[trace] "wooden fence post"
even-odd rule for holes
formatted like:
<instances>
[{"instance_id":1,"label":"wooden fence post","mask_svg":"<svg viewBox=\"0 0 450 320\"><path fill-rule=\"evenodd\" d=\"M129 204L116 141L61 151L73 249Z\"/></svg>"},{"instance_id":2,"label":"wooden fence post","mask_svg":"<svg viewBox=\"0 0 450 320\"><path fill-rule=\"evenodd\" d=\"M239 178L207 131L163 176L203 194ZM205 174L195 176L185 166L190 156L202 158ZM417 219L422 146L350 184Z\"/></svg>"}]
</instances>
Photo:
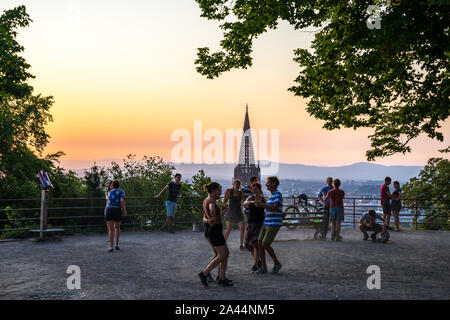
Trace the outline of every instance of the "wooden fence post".
<instances>
[{"instance_id":1,"label":"wooden fence post","mask_svg":"<svg viewBox=\"0 0 450 320\"><path fill-rule=\"evenodd\" d=\"M414 200L415 212L415 218L416 222L415 220L416 224L415 222L416 228L417 231L418 227L418 219L417 212L418 208L417 203L417 199Z\"/></svg>"},{"instance_id":2,"label":"wooden fence post","mask_svg":"<svg viewBox=\"0 0 450 320\"><path fill-rule=\"evenodd\" d=\"M46 190L42 190L41 193L41 199L40 218L40 229L41 231L47 229L48 206L48 191ZM43 240L44 236L44 232L40 232L40 239Z\"/></svg>"},{"instance_id":3,"label":"wooden fence post","mask_svg":"<svg viewBox=\"0 0 450 320\"><path fill-rule=\"evenodd\" d=\"M353 227L355 230L356 226L356 211L355 200L353 197Z\"/></svg>"}]
</instances>

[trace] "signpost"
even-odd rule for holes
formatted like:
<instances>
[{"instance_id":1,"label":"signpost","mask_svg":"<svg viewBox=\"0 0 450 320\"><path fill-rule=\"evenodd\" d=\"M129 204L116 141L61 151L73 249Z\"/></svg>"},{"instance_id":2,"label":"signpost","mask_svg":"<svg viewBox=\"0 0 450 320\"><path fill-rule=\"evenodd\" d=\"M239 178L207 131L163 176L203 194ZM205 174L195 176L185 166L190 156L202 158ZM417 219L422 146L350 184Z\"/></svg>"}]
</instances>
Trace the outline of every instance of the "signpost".
<instances>
[{"instance_id":1,"label":"signpost","mask_svg":"<svg viewBox=\"0 0 450 320\"><path fill-rule=\"evenodd\" d=\"M43 240L44 238L44 234L50 232L62 232L64 229L47 229L48 211L48 200L49 190L54 188L46 172L42 170L40 170L37 176L39 178L41 186L41 196L40 219L40 229L29 230L33 232L39 233L40 239Z\"/></svg>"}]
</instances>

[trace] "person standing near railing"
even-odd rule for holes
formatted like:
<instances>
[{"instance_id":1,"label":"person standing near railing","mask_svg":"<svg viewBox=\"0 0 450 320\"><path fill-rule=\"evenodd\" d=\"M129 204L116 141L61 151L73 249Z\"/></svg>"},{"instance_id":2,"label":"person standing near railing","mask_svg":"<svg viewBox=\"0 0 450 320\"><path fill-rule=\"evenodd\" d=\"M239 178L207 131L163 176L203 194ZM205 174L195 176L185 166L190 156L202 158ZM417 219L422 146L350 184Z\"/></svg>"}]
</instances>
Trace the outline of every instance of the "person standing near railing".
<instances>
[{"instance_id":1,"label":"person standing near railing","mask_svg":"<svg viewBox=\"0 0 450 320\"><path fill-rule=\"evenodd\" d=\"M391 205L392 213L394 217L394 221L396 229L395 228L396 232L400 232L399 223L399 217L401 209L401 201L402 191L400 187L400 183L398 181L394 181L393 183L394 191L392 194L392 198Z\"/></svg>"},{"instance_id":2,"label":"person standing near railing","mask_svg":"<svg viewBox=\"0 0 450 320\"><path fill-rule=\"evenodd\" d=\"M342 241L342 237L340 235L341 226L341 222L344 221L344 209L343 200L345 196L345 192L339 188L342 182L338 179L334 179L333 184L334 188L328 192L326 196L323 199L324 203L328 199L330 199L330 211L331 229L332 233L331 238L332 241L338 241L336 242Z\"/></svg>"},{"instance_id":3,"label":"person standing near railing","mask_svg":"<svg viewBox=\"0 0 450 320\"><path fill-rule=\"evenodd\" d=\"M322 239L326 239L327 231L328 233L329 221L329 211L331 199L327 199L325 202L323 199L327 195L329 191L333 189L333 181L332 177L328 177L326 180L327 185L321 189L317 197L317 199L323 202L324 202L324 214L322 234Z\"/></svg>"},{"instance_id":4,"label":"person standing near railing","mask_svg":"<svg viewBox=\"0 0 450 320\"><path fill-rule=\"evenodd\" d=\"M391 200L392 196L389 189L389 185L390 185L392 181L390 177L386 177L385 179L385 183L381 186L380 191L380 195L381 203L383 210L383 219L385 219L385 224L386 222L388 227L389 226L392 208L391 207Z\"/></svg>"},{"instance_id":5,"label":"person standing near railing","mask_svg":"<svg viewBox=\"0 0 450 320\"><path fill-rule=\"evenodd\" d=\"M177 199L179 195L182 186L181 181L181 174L177 173L174 177L174 181L169 182L160 192L158 195L154 196L154 198L158 198L167 190L169 191L167 199L165 204L166 204L167 217L164 225L161 229L161 231L166 231L166 230L170 233L174 233L171 226L172 222L175 218L177 207Z\"/></svg>"},{"instance_id":6,"label":"person standing near railing","mask_svg":"<svg viewBox=\"0 0 450 320\"><path fill-rule=\"evenodd\" d=\"M116 241L115 249L120 251L118 244L119 244L120 230L120 226L122 219L122 217L127 215L125 203L125 192L119 189L120 184L118 180L113 180L112 185L113 189L109 191L107 195L108 201L105 218L108 229L108 232L110 247L107 251L111 252L113 251L114 237Z\"/></svg>"}]
</instances>

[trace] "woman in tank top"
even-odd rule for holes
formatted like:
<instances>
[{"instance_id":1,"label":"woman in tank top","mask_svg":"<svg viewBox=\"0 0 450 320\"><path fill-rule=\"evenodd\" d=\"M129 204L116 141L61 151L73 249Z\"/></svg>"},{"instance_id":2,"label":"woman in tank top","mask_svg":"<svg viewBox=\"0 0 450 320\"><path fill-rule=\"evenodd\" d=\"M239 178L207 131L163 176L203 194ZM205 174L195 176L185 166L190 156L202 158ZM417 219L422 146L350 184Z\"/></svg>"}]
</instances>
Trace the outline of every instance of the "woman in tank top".
<instances>
[{"instance_id":1,"label":"woman in tank top","mask_svg":"<svg viewBox=\"0 0 450 320\"><path fill-rule=\"evenodd\" d=\"M208 286L208 276L211 270L220 264L219 275L219 279L218 281L219 285L228 286L232 286L231 280L230 280L225 277L229 253L223 233L222 220L222 213L216 202L220 196L222 191L220 184L216 182L211 182L204 187L208 193L208 197L203 202L203 210L208 226L207 237L213 245L216 252L217 252L217 256L211 260L204 270L198 274L201 281L204 286Z\"/></svg>"},{"instance_id":2,"label":"woman in tank top","mask_svg":"<svg viewBox=\"0 0 450 320\"><path fill-rule=\"evenodd\" d=\"M245 250L243 245L244 235L244 226L242 210L242 202L246 200L244 193L240 189L241 184L240 180L237 179L233 181L233 185L231 189L226 190L224 198L224 204L228 204L228 209L226 215L226 224L225 239L228 240L229 235L231 232L233 227L233 223L238 223L240 232L240 249Z\"/></svg>"}]
</instances>

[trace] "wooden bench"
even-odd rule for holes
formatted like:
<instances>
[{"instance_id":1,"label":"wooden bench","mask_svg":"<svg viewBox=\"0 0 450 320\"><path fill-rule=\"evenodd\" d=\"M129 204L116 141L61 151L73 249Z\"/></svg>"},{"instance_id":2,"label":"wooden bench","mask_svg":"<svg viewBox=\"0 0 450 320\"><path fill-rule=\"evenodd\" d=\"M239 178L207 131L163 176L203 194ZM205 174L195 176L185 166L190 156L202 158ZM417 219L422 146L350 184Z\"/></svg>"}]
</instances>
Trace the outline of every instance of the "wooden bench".
<instances>
[{"instance_id":1,"label":"wooden bench","mask_svg":"<svg viewBox=\"0 0 450 320\"><path fill-rule=\"evenodd\" d=\"M43 239L44 234L53 233L55 233L57 236L57 240L60 241L61 241L61 234L64 230L65 229L57 228L52 228L48 229L33 229L29 231L31 232L38 233L39 237ZM36 239L38 236L35 237L35 238Z\"/></svg>"}]
</instances>

